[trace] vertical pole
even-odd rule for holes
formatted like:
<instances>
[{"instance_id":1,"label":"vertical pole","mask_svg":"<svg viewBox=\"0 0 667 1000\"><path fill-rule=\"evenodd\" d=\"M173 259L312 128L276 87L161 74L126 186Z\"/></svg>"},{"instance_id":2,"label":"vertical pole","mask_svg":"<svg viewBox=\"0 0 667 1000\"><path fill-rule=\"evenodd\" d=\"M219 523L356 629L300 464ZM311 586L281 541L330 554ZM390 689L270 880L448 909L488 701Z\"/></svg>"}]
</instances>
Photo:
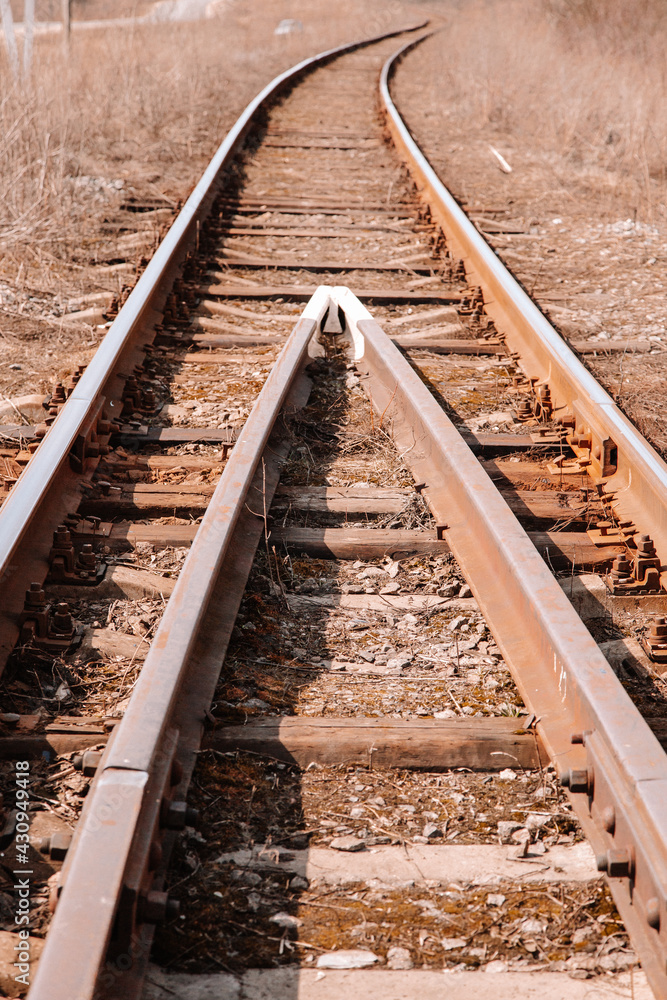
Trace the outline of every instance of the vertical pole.
<instances>
[{"instance_id":1,"label":"vertical pole","mask_svg":"<svg viewBox=\"0 0 667 1000\"><path fill-rule=\"evenodd\" d=\"M64 46L66 55L69 55L70 37L70 0L62 0L62 11L63 33Z\"/></svg>"},{"instance_id":2,"label":"vertical pole","mask_svg":"<svg viewBox=\"0 0 667 1000\"><path fill-rule=\"evenodd\" d=\"M28 80L31 73L33 46L34 20L35 0L24 0L24 17L23 68L24 79Z\"/></svg>"},{"instance_id":3,"label":"vertical pole","mask_svg":"<svg viewBox=\"0 0 667 1000\"><path fill-rule=\"evenodd\" d=\"M0 11L2 19L2 24L11 72L16 82L18 80L19 72L19 64L13 18L9 0L0 0Z\"/></svg>"}]
</instances>

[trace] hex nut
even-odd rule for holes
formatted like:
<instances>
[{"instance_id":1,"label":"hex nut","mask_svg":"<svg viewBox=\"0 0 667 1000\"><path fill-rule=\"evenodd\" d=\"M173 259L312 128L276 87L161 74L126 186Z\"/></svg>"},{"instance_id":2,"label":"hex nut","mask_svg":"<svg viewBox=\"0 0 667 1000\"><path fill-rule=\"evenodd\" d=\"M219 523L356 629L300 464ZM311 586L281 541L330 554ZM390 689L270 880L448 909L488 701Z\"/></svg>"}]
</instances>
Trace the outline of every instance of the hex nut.
<instances>
[{"instance_id":1,"label":"hex nut","mask_svg":"<svg viewBox=\"0 0 667 1000\"><path fill-rule=\"evenodd\" d=\"M155 890L149 890L140 895L137 912L137 918L140 923L160 924L177 917L180 911L180 904L178 900L170 899L167 893Z\"/></svg>"}]
</instances>

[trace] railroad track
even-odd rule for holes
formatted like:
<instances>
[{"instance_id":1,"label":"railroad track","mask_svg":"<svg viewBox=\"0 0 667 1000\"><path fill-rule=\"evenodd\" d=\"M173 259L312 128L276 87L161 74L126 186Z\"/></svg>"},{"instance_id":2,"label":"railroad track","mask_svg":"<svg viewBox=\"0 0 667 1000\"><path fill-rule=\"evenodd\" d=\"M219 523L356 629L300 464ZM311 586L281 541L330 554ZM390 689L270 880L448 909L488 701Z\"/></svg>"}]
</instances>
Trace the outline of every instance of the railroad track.
<instances>
[{"instance_id":1,"label":"railroad track","mask_svg":"<svg viewBox=\"0 0 667 1000\"><path fill-rule=\"evenodd\" d=\"M5 426L5 462L25 467L0 508L3 608L0 622L6 703L1 742L8 805L16 804L4 831L5 855L29 863L32 927L49 933L29 990L32 998L195 995L201 973L219 973L219 995L287 995L302 990L439 991L443 967L455 987L485 996L481 970L507 973L493 981L494 994L585 996L591 985L578 979L607 971L616 990L646 990L643 979L619 974L634 962L624 924L655 996L667 996L664 705L662 637L665 467L519 288L416 150L388 94L397 41L389 36L312 60L270 84L232 130L129 297L90 366L49 400L49 429L21 428L21 449L43 439L29 461ZM26 844L25 790L32 803ZM157 961L144 985L152 943Z\"/></svg>"}]
</instances>

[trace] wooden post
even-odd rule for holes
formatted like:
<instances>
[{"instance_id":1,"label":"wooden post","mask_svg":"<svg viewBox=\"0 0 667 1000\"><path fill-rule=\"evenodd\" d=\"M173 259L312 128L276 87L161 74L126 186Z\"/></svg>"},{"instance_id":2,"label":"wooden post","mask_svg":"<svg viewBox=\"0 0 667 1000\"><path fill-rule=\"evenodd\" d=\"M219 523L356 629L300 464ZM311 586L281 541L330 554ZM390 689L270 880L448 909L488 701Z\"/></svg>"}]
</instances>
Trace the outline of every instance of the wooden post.
<instances>
[{"instance_id":1,"label":"wooden post","mask_svg":"<svg viewBox=\"0 0 667 1000\"><path fill-rule=\"evenodd\" d=\"M24 79L27 80L30 76L32 63L34 24L35 0L24 0L24 15L23 19L24 27L23 58L23 69Z\"/></svg>"},{"instance_id":2,"label":"wooden post","mask_svg":"<svg viewBox=\"0 0 667 1000\"><path fill-rule=\"evenodd\" d=\"M0 11L2 18L2 24L11 72L16 82L19 76L19 64L13 18L9 0L0 0Z\"/></svg>"}]
</instances>

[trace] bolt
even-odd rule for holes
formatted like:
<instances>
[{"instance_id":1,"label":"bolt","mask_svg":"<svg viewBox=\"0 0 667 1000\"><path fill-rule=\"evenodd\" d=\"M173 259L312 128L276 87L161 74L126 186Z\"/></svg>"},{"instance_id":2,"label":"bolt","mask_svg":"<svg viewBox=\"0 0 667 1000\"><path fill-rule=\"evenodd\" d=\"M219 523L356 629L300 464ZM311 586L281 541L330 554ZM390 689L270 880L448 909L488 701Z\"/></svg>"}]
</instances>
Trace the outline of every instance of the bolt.
<instances>
[{"instance_id":1,"label":"bolt","mask_svg":"<svg viewBox=\"0 0 667 1000\"><path fill-rule=\"evenodd\" d=\"M571 769L562 773L560 780L561 787L567 787L573 793L584 793L593 795L594 781L592 769Z\"/></svg>"},{"instance_id":2,"label":"bolt","mask_svg":"<svg viewBox=\"0 0 667 1000\"><path fill-rule=\"evenodd\" d=\"M54 547L60 547L68 549L72 546L71 535L66 525L62 524L57 527L57 528L53 536L53 543Z\"/></svg>"},{"instance_id":3,"label":"bolt","mask_svg":"<svg viewBox=\"0 0 667 1000\"><path fill-rule=\"evenodd\" d=\"M650 897L646 903L646 917L648 925L658 931L660 930L661 917L660 916L660 903L658 897Z\"/></svg>"},{"instance_id":4,"label":"bolt","mask_svg":"<svg viewBox=\"0 0 667 1000\"><path fill-rule=\"evenodd\" d=\"M170 899L166 893L154 890L150 890L140 895L137 913L137 918L140 923L159 924L176 918L180 911L180 903L176 900Z\"/></svg>"},{"instance_id":5,"label":"bolt","mask_svg":"<svg viewBox=\"0 0 667 1000\"><path fill-rule=\"evenodd\" d=\"M155 871L161 864L163 857L163 852L161 844L157 841L152 841L149 849L148 868L151 871Z\"/></svg>"},{"instance_id":6,"label":"bolt","mask_svg":"<svg viewBox=\"0 0 667 1000\"><path fill-rule=\"evenodd\" d=\"M656 637L667 637L667 619L663 616L656 615L650 634Z\"/></svg>"},{"instance_id":7,"label":"bolt","mask_svg":"<svg viewBox=\"0 0 667 1000\"><path fill-rule=\"evenodd\" d=\"M73 633L73 621L66 602L62 602L57 604L51 620L52 628L54 632L60 635L67 635Z\"/></svg>"},{"instance_id":8,"label":"bolt","mask_svg":"<svg viewBox=\"0 0 667 1000\"><path fill-rule=\"evenodd\" d=\"M93 777L97 771L103 755L101 751L88 750L81 756L81 770L84 776L89 777Z\"/></svg>"},{"instance_id":9,"label":"bolt","mask_svg":"<svg viewBox=\"0 0 667 1000\"><path fill-rule=\"evenodd\" d=\"M614 583L628 583L632 581L632 566L629 560L624 556L619 555L614 560L610 574Z\"/></svg>"},{"instance_id":10,"label":"bolt","mask_svg":"<svg viewBox=\"0 0 667 1000\"><path fill-rule=\"evenodd\" d=\"M93 550L92 544L86 542L82 547L78 562L82 568L95 571L96 567L96 559Z\"/></svg>"},{"instance_id":11,"label":"bolt","mask_svg":"<svg viewBox=\"0 0 667 1000\"><path fill-rule=\"evenodd\" d=\"M640 534L637 539L637 551L644 557L651 557L655 556L655 547L651 536L647 534Z\"/></svg>"},{"instance_id":12,"label":"bolt","mask_svg":"<svg viewBox=\"0 0 667 1000\"><path fill-rule=\"evenodd\" d=\"M54 861L60 861L64 860L72 840L72 834L65 832L59 832L53 834L49 837L44 838L40 841L38 849L41 853L47 855Z\"/></svg>"},{"instance_id":13,"label":"bolt","mask_svg":"<svg viewBox=\"0 0 667 1000\"><path fill-rule=\"evenodd\" d=\"M189 807L185 801L175 800L169 801L163 799L161 818L163 827L172 830L181 830L188 826L195 826L198 820L198 812L196 809Z\"/></svg>"},{"instance_id":14,"label":"bolt","mask_svg":"<svg viewBox=\"0 0 667 1000\"><path fill-rule=\"evenodd\" d=\"M44 591L39 583L33 582L25 593L24 611L28 612L32 611L43 610L46 605L46 599Z\"/></svg>"},{"instance_id":15,"label":"bolt","mask_svg":"<svg viewBox=\"0 0 667 1000\"><path fill-rule=\"evenodd\" d=\"M616 878L632 877L634 873L634 859L630 850L626 849L610 849L607 853L596 856L596 863L598 871L605 872L609 877Z\"/></svg>"},{"instance_id":16,"label":"bolt","mask_svg":"<svg viewBox=\"0 0 667 1000\"><path fill-rule=\"evenodd\" d=\"M601 816L602 824L605 831L613 835L616 823L616 814L613 806L608 806L602 811Z\"/></svg>"}]
</instances>

